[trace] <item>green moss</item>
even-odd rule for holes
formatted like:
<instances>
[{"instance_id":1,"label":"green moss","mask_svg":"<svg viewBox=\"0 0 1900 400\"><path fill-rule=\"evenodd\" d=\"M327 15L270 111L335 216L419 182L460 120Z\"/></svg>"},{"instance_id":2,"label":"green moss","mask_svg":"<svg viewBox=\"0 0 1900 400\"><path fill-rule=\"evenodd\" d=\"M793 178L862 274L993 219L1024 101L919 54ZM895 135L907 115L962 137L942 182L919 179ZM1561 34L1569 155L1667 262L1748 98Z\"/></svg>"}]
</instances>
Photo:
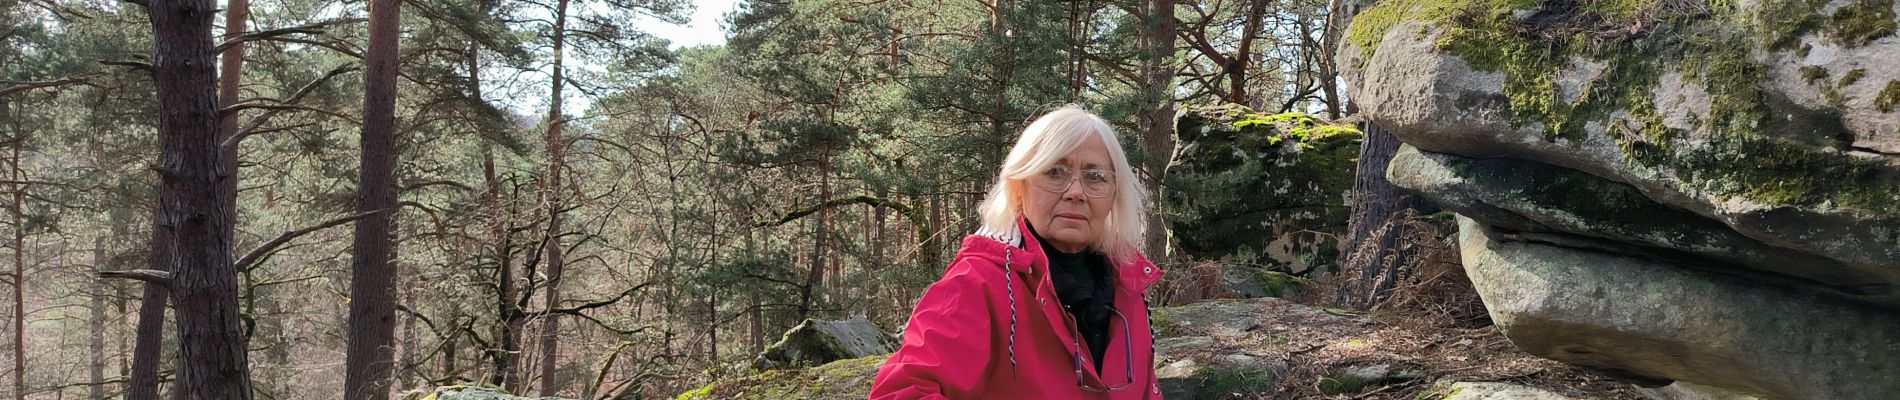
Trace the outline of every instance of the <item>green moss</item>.
<instances>
[{"instance_id":1,"label":"green moss","mask_svg":"<svg viewBox=\"0 0 1900 400\"><path fill-rule=\"evenodd\" d=\"M1865 68L1855 68L1850 70L1841 77L1837 83L1837 87L1844 88L1855 83L1865 75Z\"/></svg>"},{"instance_id":2,"label":"green moss","mask_svg":"<svg viewBox=\"0 0 1900 400\"><path fill-rule=\"evenodd\" d=\"M1896 17L1894 10L1894 0L1862 0L1840 7L1830 18L1833 23L1827 24L1827 31L1834 39L1849 47L1860 46L1879 38L1894 35L1896 31Z\"/></svg>"},{"instance_id":3,"label":"green moss","mask_svg":"<svg viewBox=\"0 0 1900 400\"><path fill-rule=\"evenodd\" d=\"M1170 313L1163 310L1154 310L1149 316L1149 321L1151 328L1155 330L1158 336L1172 336L1173 331L1178 325Z\"/></svg>"},{"instance_id":4,"label":"green moss","mask_svg":"<svg viewBox=\"0 0 1900 400\"><path fill-rule=\"evenodd\" d=\"M709 384L704 386L684 392L677 396L674 400L689 400L709 398L713 385Z\"/></svg>"},{"instance_id":5,"label":"green moss","mask_svg":"<svg viewBox=\"0 0 1900 400\"><path fill-rule=\"evenodd\" d=\"M1766 67L1750 58L1749 47L1741 37L1716 34L1699 34L1692 37L1687 56L1678 66L1685 77L1703 82L1711 103L1707 121L1711 130L1719 134L1752 135L1769 114L1758 84L1766 80Z\"/></svg>"},{"instance_id":6,"label":"green moss","mask_svg":"<svg viewBox=\"0 0 1900 400\"><path fill-rule=\"evenodd\" d=\"M1237 394L1243 395L1263 393L1272 388L1277 376L1267 371L1255 368L1234 368L1208 367L1196 372L1195 377L1200 380L1196 398L1226 398Z\"/></svg>"},{"instance_id":7,"label":"green moss","mask_svg":"<svg viewBox=\"0 0 1900 400\"><path fill-rule=\"evenodd\" d=\"M1829 74L1827 70L1823 67L1817 66L1806 66L1799 69L1799 71L1805 82L1811 85L1815 83L1818 80L1824 80L1828 78Z\"/></svg>"},{"instance_id":8,"label":"green moss","mask_svg":"<svg viewBox=\"0 0 1900 400\"><path fill-rule=\"evenodd\" d=\"M1763 0L1754 12L1739 16L1751 30L1760 34L1753 36L1758 43L1772 50L1787 50L1796 48L1800 37L1814 31L1823 25L1822 19L1815 10L1821 9L1828 0Z\"/></svg>"},{"instance_id":9,"label":"green moss","mask_svg":"<svg viewBox=\"0 0 1900 400\"><path fill-rule=\"evenodd\" d=\"M1255 273L1255 283L1270 297L1285 297L1304 287L1306 280L1286 273L1275 271L1260 271Z\"/></svg>"},{"instance_id":10,"label":"green moss","mask_svg":"<svg viewBox=\"0 0 1900 400\"><path fill-rule=\"evenodd\" d=\"M1406 20L1435 21L1446 21L1453 15L1466 9L1471 2L1466 0L1392 0L1380 2L1359 12L1355 15L1348 28L1347 41L1361 50L1362 60L1369 59L1378 50L1379 44L1387 33L1400 22Z\"/></svg>"},{"instance_id":11,"label":"green moss","mask_svg":"<svg viewBox=\"0 0 1900 400\"><path fill-rule=\"evenodd\" d=\"M1888 215L1896 213L1900 208L1892 199L1900 195L1900 189L1881 176L1881 168L1878 163L1815 150L1808 145L1776 139L1726 138L1712 143L1708 148L1683 154L1683 164L1690 173L1686 180L1699 183L1702 189L1717 193L1737 196L1765 204L1812 206L1830 206Z\"/></svg>"},{"instance_id":12,"label":"green moss","mask_svg":"<svg viewBox=\"0 0 1900 400\"><path fill-rule=\"evenodd\" d=\"M1368 9L1371 25L1353 21L1354 42L1371 53L1385 32L1404 18L1423 21L1439 27L1438 46L1479 70L1502 72L1513 125L1541 124L1546 140L1562 138L1577 143L1591 134L1585 127L1597 124L1623 150L1627 163L1658 168L1694 189L1719 197L1736 196L1767 204L1849 208L1892 215L1897 188L1883 177L1895 172L1814 145L1852 134L1842 125L1825 123L1826 112L1773 107L1761 86L1771 70L1753 56L1756 51L1792 51L1803 57L1813 48L1799 39L1819 31L1850 47L1895 34L1894 0L1857 0L1828 15L1819 11L1829 0L1759 0L1745 10L1728 1L1709 1L1709 7L1661 7L1654 1L1617 1L1401 0L1382 2ZM1687 128L1708 132L1706 145L1689 146L1679 143L1686 131L1666 125L1651 91L1664 73L1673 71L1708 94L1709 112L1683 116ZM1847 100L1842 89L1861 80L1867 71L1854 68L1831 83L1829 70L1808 66L1799 72L1809 84L1818 85L1829 103L1838 107ZM1565 98L1554 78L1568 68L1572 59L1588 60L1605 68L1600 76L1580 84L1573 98ZM1874 102L1883 113L1900 108L1900 83L1890 82ZM1533 10L1538 25L1520 21L1512 10Z\"/></svg>"},{"instance_id":13,"label":"green moss","mask_svg":"<svg viewBox=\"0 0 1900 400\"><path fill-rule=\"evenodd\" d=\"M1321 377L1317 385L1320 392L1327 395L1337 395L1349 393L1356 393L1364 389L1372 381L1355 376L1338 372L1332 372Z\"/></svg>"},{"instance_id":14,"label":"green moss","mask_svg":"<svg viewBox=\"0 0 1900 400\"><path fill-rule=\"evenodd\" d=\"M777 370L720 381L684 392L674 398L678 400L703 399L775 399L798 398L862 398L866 396L876 372L876 365L886 359L889 355L877 355L860 358L841 360L810 368Z\"/></svg>"},{"instance_id":15,"label":"green moss","mask_svg":"<svg viewBox=\"0 0 1900 400\"><path fill-rule=\"evenodd\" d=\"M1890 80L1880 93L1876 97L1873 104L1880 112L1893 112L1900 103L1900 81L1896 81Z\"/></svg>"}]
</instances>

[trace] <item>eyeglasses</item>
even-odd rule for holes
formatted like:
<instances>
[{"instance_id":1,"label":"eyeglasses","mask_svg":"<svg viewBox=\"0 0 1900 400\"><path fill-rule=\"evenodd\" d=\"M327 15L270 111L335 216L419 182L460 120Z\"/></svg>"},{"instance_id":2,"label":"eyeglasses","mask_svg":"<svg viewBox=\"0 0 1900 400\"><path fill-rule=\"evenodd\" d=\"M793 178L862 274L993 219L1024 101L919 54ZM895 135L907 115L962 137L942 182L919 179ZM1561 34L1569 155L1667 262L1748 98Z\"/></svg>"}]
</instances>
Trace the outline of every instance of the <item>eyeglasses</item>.
<instances>
[{"instance_id":1,"label":"eyeglasses","mask_svg":"<svg viewBox=\"0 0 1900 400\"><path fill-rule=\"evenodd\" d=\"M1125 355L1124 360L1126 382L1119 385L1096 385L1087 383L1083 370L1085 364L1079 352L1072 352L1072 359L1077 378L1076 382L1079 388L1093 392L1106 392L1117 391L1126 389L1133 384L1132 364L1134 361L1132 357L1132 338L1129 334L1129 327L1127 319L1111 306L1109 310L1115 314L1117 318L1121 320L1124 332L1123 338ZM1077 338L1075 349L1079 351L1083 348L1079 340L1080 334L1071 327Z\"/></svg>"},{"instance_id":2,"label":"eyeglasses","mask_svg":"<svg viewBox=\"0 0 1900 400\"><path fill-rule=\"evenodd\" d=\"M1077 180L1081 181L1084 195L1097 198L1107 197L1114 192L1114 175L1111 171L1098 169L1089 169L1077 171L1061 165L1056 165L1043 172L1029 178L1029 182L1038 189L1050 192L1059 193L1066 192Z\"/></svg>"}]
</instances>

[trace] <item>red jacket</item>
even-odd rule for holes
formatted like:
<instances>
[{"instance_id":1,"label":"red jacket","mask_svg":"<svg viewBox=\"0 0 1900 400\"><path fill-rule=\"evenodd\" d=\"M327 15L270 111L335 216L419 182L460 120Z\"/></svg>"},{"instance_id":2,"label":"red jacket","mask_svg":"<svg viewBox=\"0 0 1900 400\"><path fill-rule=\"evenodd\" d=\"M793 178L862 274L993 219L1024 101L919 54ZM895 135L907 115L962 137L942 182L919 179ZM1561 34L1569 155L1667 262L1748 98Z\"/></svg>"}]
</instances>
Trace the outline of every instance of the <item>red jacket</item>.
<instances>
[{"instance_id":1,"label":"red jacket","mask_svg":"<svg viewBox=\"0 0 1900 400\"><path fill-rule=\"evenodd\" d=\"M1063 310L1047 272L1048 259L1021 221L1013 235L984 232L968 236L941 279L930 286L917 304L904 331L902 346L879 368L868 398L882 399L1161 399L1154 371L1153 338L1144 297L1145 290L1163 273L1143 257L1115 265L1113 308L1120 314L1109 321L1110 338L1100 372L1094 371L1091 354L1079 344L1074 319Z\"/></svg>"}]
</instances>

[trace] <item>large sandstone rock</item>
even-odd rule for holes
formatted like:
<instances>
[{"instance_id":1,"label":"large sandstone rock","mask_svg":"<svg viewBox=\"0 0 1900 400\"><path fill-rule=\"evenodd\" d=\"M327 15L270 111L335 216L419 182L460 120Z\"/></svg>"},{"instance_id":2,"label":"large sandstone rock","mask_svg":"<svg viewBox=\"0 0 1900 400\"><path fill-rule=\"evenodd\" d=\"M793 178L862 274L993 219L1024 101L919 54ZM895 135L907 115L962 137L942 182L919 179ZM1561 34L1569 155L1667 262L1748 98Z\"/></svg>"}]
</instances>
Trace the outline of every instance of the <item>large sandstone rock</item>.
<instances>
[{"instance_id":1,"label":"large sandstone rock","mask_svg":"<svg viewBox=\"0 0 1900 400\"><path fill-rule=\"evenodd\" d=\"M1741 234L1716 221L1651 200L1634 187L1582 172L1527 160L1504 158L1474 158L1422 151L1407 145L1398 152L1390 165L1388 179L1462 215L1516 231L1526 237L1560 241L1570 236L1549 234L1564 233L1608 240L1584 243L1572 238L1573 246L1591 245L1603 250L1668 260L1680 266L1722 273L1750 276L1837 296L1900 309L1900 294L1884 283L1880 271L1847 265L1835 260L1774 246Z\"/></svg>"},{"instance_id":2,"label":"large sandstone rock","mask_svg":"<svg viewBox=\"0 0 1900 400\"><path fill-rule=\"evenodd\" d=\"M1726 276L1690 271L1669 263L1583 248L1531 241L1520 235L1484 226L1468 218L1460 218L1460 241L1466 269L1498 327L1521 349L1546 358L1632 374L1751 391L1786 399L1888 399L1900 397L1900 351L1900 317L1887 310Z\"/></svg>"},{"instance_id":3,"label":"large sandstone rock","mask_svg":"<svg viewBox=\"0 0 1900 400\"><path fill-rule=\"evenodd\" d=\"M1652 383L1674 380L1789 399L1900 399L1900 384L1890 378L1900 361L1900 190L1900 24L1894 0L1594 1L1489 0L1385 0L1361 10L1351 23L1337 62L1364 115L1411 146L1392 161L1387 177L1464 216L1460 238L1467 270L1494 318L1512 341L1531 353Z\"/></svg>"},{"instance_id":4,"label":"large sandstone rock","mask_svg":"<svg viewBox=\"0 0 1900 400\"><path fill-rule=\"evenodd\" d=\"M1177 121L1178 143L1166 175L1167 185L1163 206L1169 214L1170 231L1183 252L1199 259L1261 264L1295 274L1335 263L1339 252L1334 233L1344 226L1349 212L1344 195L1352 186L1353 164L1361 133L1350 125L1329 123L1303 113L1262 114L1237 105L1188 107Z\"/></svg>"},{"instance_id":5,"label":"large sandstone rock","mask_svg":"<svg viewBox=\"0 0 1900 400\"><path fill-rule=\"evenodd\" d=\"M1892 291L1900 281L1900 108L1900 37L1894 37L1895 14L1891 0L1817 0L1561 2L1494 0L1388 0L1365 9L1353 20L1340 61L1352 94L1367 117L1418 149L1477 158L1520 158L1579 171L1629 185L1645 198L1712 220L1754 241L1829 260L1847 273L1873 276L1860 289Z\"/></svg>"},{"instance_id":6,"label":"large sandstone rock","mask_svg":"<svg viewBox=\"0 0 1900 400\"><path fill-rule=\"evenodd\" d=\"M771 345L754 360L754 367L761 370L788 367L820 365L843 359L851 359L890 353L895 350L896 342L891 336L884 333L862 316L842 321L824 321L808 319L785 333L779 341Z\"/></svg>"}]
</instances>

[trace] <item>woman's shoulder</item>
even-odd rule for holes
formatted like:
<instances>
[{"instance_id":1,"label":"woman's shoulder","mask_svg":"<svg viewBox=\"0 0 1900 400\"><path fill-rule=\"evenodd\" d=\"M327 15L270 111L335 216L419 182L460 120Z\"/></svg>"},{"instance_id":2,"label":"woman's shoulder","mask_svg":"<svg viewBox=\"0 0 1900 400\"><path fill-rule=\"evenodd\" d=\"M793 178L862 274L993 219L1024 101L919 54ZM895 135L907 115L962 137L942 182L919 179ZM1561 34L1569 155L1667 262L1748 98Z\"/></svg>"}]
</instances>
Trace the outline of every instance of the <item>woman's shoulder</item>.
<instances>
[{"instance_id":1,"label":"woman's shoulder","mask_svg":"<svg viewBox=\"0 0 1900 400\"><path fill-rule=\"evenodd\" d=\"M1013 258L1022 257L1025 253L991 235L985 235L980 232L965 237L962 244L945 270L943 280L960 279L980 282L1001 281L1007 278L1005 274L1007 264L1020 264L1025 260L1014 260Z\"/></svg>"}]
</instances>

